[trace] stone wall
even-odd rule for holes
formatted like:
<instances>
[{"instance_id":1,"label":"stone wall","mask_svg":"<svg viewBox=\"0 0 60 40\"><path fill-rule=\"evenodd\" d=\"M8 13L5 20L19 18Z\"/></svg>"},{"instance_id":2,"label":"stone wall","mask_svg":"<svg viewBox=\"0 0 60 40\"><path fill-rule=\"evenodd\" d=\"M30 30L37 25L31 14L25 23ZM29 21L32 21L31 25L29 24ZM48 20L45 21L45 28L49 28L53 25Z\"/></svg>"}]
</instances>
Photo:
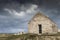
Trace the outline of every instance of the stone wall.
<instances>
[{"instance_id":1,"label":"stone wall","mask_svg":"<svg viewBox=\"0 0 60 40\"><path fill-rule=\"evenodd\" d=\"M41 14L38 14L34 16L31 20L28 25L28 32L31 33L39 34L39 26L37 25L41 24L42 26L42 33L57 33L58 32L56 24L50 19L46 16Z\"/></svg>"}]
</instances>

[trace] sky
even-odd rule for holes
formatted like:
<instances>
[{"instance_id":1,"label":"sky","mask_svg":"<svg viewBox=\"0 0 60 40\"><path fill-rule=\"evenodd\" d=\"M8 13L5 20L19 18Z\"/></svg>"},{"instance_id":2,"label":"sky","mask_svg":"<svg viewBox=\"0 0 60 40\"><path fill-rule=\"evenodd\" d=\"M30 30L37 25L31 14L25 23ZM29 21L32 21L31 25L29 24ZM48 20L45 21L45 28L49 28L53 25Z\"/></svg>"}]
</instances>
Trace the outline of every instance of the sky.
<instances>
[{"instance_id":1,"label":"sky","mask_svg":"<svg viewBox=\"0 0 60 40\"><path fill-rule=\"evenodd\" d=\"M60 28L60 0L0 0L0 33L11 33L24 32L28 32L28 23L35 14L39 12L47 16L51 19L57 24L58 28Z\"/></svg>"}]
</instances>

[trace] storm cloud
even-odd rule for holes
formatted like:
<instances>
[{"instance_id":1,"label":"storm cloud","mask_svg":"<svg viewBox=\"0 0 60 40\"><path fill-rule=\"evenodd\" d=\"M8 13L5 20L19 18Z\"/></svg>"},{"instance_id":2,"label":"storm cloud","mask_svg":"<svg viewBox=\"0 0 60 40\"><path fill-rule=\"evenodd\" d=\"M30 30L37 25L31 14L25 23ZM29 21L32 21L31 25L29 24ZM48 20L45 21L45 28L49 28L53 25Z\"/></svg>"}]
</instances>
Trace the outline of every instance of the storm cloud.
<instances>
[{"instance_id":1,"label":"storm cloud","mask_svg":"<svg viewBox=\"0 0 60 40\"><path fill-rule=\"evenodd\" d=\"M0 33L14 33L23 31L26 32L28 31L28 23L30 19L31 21L31 18L38 12L42 12L40 13L44 14L53 20L58 26L60 29L60 24L59 26L60 22L60 0L0 0Z\"/></svg>"}]
</instances>

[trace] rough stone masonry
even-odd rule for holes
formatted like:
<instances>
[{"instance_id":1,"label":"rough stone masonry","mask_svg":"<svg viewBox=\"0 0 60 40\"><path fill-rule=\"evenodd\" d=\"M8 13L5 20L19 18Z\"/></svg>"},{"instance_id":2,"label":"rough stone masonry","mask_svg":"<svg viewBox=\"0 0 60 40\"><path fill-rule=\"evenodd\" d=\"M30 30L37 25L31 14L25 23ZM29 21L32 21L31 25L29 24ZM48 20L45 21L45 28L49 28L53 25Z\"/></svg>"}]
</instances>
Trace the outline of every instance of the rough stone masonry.
<instances>
[{"instance_id":1,"label":"rough stone masonry","mask_svg":"<svg viewBox=\"0 0 60 40\"><path fill-rule=\"evenodd\" d=\"M29 22L28 25L28 31L29 33L40 34L45 34L43 33L52 34L56 34L58 31L58 27L57 29L56 23L55 23L48 17L40 13L38 13L34 16L33 17Z\"/></svg>"}]
</instances>

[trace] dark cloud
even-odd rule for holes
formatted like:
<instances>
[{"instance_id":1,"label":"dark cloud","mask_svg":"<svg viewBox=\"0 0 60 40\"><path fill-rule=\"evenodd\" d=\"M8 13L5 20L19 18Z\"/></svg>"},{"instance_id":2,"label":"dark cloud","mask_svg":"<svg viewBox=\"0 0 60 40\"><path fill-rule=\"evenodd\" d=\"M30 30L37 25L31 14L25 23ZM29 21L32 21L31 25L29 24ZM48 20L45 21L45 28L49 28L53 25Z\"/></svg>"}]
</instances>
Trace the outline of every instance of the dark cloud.
<instances>
[{"instance_id":1,"label":"dark cloud","mask_svg":"<svg viewBox=\"0 0 60 40\"><path fill-rule=\"evenodd\" d=\"M32 18L35 13L39 11L40 12L46 15L47 16L49 16L53 21L57 23L57 24L60 29L59 25L60 27L59 23L60 25L60 0L0 0L0 33L10 33L8 32L13 33L14 33L18 32L23 31L27 32L28 31L27 27L28 29L28 21Z\"/></svg>"}]
</instances>

